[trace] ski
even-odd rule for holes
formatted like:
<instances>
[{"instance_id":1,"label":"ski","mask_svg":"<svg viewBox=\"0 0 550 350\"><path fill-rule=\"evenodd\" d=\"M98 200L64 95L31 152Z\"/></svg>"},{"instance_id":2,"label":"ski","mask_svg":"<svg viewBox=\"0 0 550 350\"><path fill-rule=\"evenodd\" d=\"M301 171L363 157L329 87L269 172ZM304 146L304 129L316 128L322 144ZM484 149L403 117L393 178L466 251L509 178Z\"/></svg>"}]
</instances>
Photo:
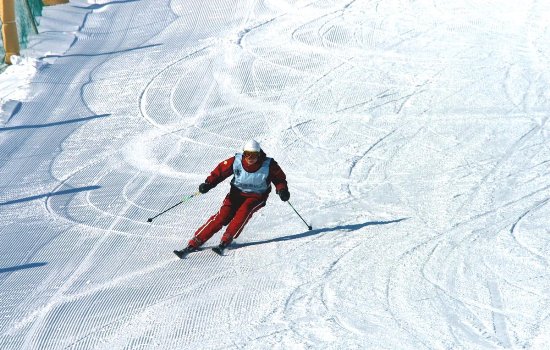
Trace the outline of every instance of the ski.
<instances>
[{"instance_id":1,"label":"ski","mask_svg":"<svg viewBox=\"0 0 550 350\"><path fill-rule=\"evenodd\" d=\"M198 249L192 249L184 248L186 249L178 250L174 250L173 253L181 259L185 259L190 253L195 252L200 250L200 248ZM224 252L226 248L224 247L216 246L218 247L213 247L212 250L217 254L221 256L225 256Z\"/></svg>"}]
</instances>

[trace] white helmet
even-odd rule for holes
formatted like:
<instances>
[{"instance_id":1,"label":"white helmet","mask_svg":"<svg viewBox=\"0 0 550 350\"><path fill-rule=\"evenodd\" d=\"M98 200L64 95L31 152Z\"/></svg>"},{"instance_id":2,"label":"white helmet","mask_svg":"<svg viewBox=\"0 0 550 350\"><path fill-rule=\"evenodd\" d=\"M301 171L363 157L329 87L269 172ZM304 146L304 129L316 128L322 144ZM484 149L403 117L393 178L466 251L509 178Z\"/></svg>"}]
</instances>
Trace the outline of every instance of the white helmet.
<instances>
[{"instance_id":1,"label":"white helmet","mask_svg":"<svg viewBox=\"0 0 550 350\"><path fill-rule=\"evenodd\" d=\"M261 148L259 143L253 139L251 139L244 144L243 149L244 152L260 152Z\"/></svg>"}]
</instances>

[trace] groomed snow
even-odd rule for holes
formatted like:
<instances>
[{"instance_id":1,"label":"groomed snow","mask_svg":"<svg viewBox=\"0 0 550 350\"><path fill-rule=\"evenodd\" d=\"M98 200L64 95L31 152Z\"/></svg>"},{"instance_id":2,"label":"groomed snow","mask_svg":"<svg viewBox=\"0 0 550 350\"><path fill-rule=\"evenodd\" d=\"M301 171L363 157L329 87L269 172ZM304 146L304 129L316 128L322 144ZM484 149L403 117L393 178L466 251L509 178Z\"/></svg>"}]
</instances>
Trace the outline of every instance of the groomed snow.
<instances>
[{"instance_id":1,"label":"groomed snow","mask_svg":"<svg viewBox=\"0 0 550 350\"><path fill-rule=\"evenodd\" d=\"M45 9L40 31L17 64L0 75L2 111L0 125L0 349L449 349L550 348L550 126L550 2L541 0L512 1L224 0L81 0ZM183 248L196 229L217 211L229 187L228 181L147 223L148 219L193 193L218 162L233 155L248 138L256 138L287 173L292 204L313 227L312 231L274 193L223 258L206 249L179 261L171 250ZM217 246L221 232L204 246Z\"/></svg>"}]
</instances>

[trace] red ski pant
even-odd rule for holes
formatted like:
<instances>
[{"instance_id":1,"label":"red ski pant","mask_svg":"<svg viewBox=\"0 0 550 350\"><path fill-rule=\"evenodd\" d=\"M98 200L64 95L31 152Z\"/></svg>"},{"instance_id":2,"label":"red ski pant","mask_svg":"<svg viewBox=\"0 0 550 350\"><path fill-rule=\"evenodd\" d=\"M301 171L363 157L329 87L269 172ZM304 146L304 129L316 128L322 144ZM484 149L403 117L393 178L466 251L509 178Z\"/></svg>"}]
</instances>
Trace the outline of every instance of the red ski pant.
<instances>
[{"instance_id":1,"label":"red ski pant","mask_svg":"<svg viewBox=\"0 0 550 350\"><path fill-rule=\"evenodd\" d=\"M209 220L196 231L193 238L189 242L189 246L197 248L203 244L222 228L223 226L227 226L226 230L222 237L221 242L225 244L230 244L234 238L238 237L249 220L256 211L265 206L266 202L266 198L261 198L245 197L238 194L229 193L225 198L219 211L214 215L209 218Z\"/></svg>"}]
</instances>

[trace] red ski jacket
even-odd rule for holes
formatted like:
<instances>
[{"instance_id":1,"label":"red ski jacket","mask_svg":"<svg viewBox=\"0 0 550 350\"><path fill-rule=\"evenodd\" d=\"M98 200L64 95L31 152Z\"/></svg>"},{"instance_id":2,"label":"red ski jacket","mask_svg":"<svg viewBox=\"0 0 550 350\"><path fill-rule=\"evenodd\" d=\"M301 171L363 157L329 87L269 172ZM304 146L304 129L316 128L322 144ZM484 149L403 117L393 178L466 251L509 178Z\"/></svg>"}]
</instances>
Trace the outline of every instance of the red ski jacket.
<instances>
[{"instance_id":1,"label":"red ski jacket","mask_svg":"<svg viewBox=\"0 0 550 350\"><path fill-rule=\"evenodd\" d=\"M232 175L233 175L233 164L235 160L235 156L234 156L219 163L216 167L206 179L205 182L212 185L214 187ZM288 189L286 179L286 175L275 160L271 159L269 170L269 175L267 180L268 184L273 183L277 192L283 189ZM256 163L251 166L247 165L243 158L242 164L244 169L248 172L252 173L258 170L267 157L263 150L260 153L260 157ZM271 186L269 186L268 190L265 194L249 193L245 193L233 186L231 186L231 192L246 197L267 198L271 190Z\"/></svg>"}]
</instances>

